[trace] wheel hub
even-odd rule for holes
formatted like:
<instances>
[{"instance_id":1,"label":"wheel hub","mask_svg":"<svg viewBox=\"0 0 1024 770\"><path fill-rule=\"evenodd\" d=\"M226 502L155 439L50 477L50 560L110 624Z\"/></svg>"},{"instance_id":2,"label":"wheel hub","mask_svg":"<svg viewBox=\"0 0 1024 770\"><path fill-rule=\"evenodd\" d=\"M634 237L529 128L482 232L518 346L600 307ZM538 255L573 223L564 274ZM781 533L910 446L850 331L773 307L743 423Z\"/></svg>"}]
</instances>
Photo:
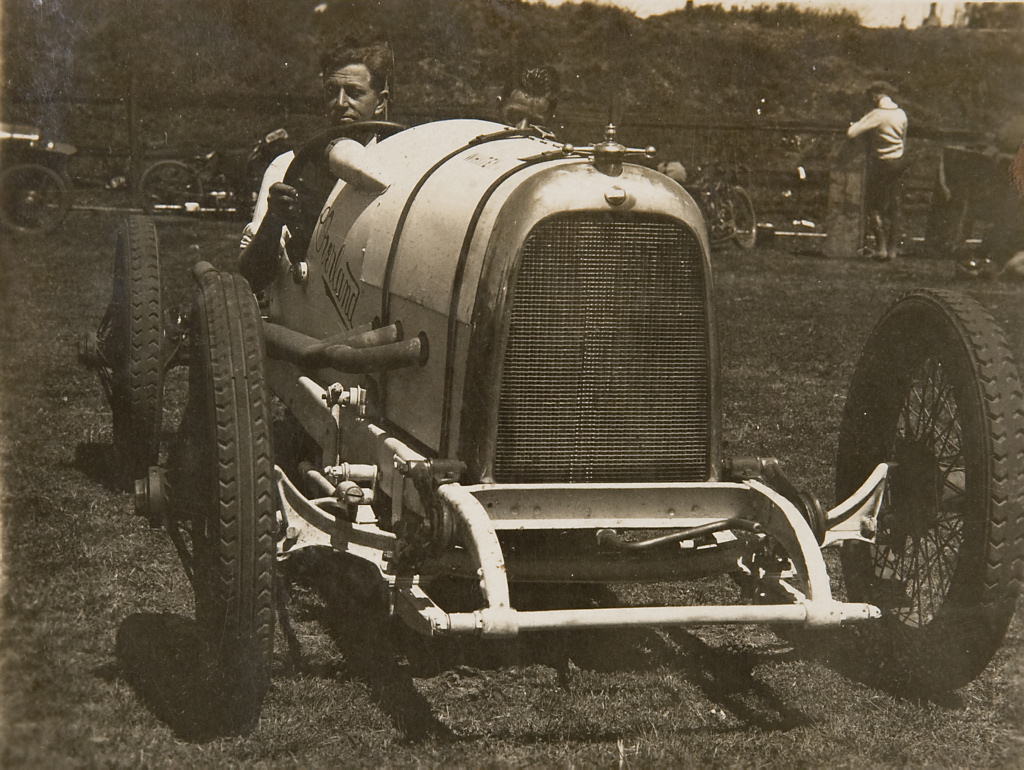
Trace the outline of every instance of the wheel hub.
<instances>
[{"instance_id":1,"label":"wheel hub","mask_svg":"<svg viewBox=\"0 0 1024 770\"><path fill-rule=\"evenodd\" d=\"M891 478L891 485L894 505L887 524L894 546L902 543L906 538L919 539L934 527L940 506L943 478L940 465L931 447L919 441L899 440L895 449L896 467Z\"/></svg>"}]
</instances>

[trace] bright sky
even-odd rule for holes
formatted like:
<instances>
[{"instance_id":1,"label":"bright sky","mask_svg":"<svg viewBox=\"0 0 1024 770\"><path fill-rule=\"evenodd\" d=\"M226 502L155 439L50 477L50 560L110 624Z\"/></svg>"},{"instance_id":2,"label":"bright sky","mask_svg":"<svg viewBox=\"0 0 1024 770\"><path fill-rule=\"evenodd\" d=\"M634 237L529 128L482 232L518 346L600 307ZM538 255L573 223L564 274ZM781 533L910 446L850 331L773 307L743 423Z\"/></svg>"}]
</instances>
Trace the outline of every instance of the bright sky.
<instances>
[{"instance_id":1,"label":"bright sky","mask_svg":"<svg viewBox=\"0 0 1024 770\"><path fill-rule=\"evenodd\" d=\"M857 12L866 26L898 26L904 16L908 27L917 27L929 12L930 0L786 0L794 5L805 7L849 9ZM685 6L687 0L590 0L605 4L615 5L632 10L639 16L644 17L681 9ZM733 6L747 7L763 4L771 5L778 4L773 0L696 0L695 5L707 5L719 3L727 8ZM945 26L952 22L955 10L964 3L950 0L937 2L940 17ZM570 0L540 0L552 4L559 4Z\"/></svg>"}]
</instances>

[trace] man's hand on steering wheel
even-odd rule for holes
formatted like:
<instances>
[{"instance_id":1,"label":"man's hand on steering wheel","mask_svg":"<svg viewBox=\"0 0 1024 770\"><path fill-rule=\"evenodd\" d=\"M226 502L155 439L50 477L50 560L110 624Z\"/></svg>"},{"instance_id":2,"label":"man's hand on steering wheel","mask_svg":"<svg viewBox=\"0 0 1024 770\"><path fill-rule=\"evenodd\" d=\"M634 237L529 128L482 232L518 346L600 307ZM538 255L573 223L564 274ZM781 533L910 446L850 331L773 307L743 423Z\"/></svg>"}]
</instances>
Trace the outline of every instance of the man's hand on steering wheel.
<instances>
[{"instance_id":1,"label":"man's hand on steering wheel","mask_svg":"<svg viewBox=\"0 0 1024 770\"><path fill-rule=\"evenodd\" d=\"M292 235L288 253L294 258L303 259L323 202L330 191L330 187L318 191L315 184L310 184L311 179L315 180L317 175L313 170L318 167L320 176L327 175L326 150L337 139L362 135L368 138L372 136L388 136L404 129L404 125L390 122L373 120L336 125L324 129L298 148L284 176L283 184L270 187L282 186L294 192L300 190L295 196L295 222L288 225ZM332 187L335 180L333 177L327 180Z\"/></svg>"},{"instance_id":2,"label":"man's hand on steering wheel","mask_svg":"<svg viewBox=\"0 0 1024 770\"><path fill-rule=\"evenodd\" d=\"M300 213L299 196L298 192L294 186L280 182L276 182L270 187L268 193L268 214L281 223L293 228L298 219Z\"/></svg>"}]
</instances>

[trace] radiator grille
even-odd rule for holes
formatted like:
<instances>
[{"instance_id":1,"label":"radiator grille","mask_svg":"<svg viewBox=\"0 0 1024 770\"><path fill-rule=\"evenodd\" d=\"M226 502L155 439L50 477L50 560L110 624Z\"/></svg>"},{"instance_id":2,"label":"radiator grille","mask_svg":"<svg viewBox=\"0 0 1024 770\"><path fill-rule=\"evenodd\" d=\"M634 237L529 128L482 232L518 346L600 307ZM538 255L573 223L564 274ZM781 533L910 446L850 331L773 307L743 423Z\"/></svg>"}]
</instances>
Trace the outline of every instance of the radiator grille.
<instances>
[{"instance_id":1,"label":"radiator grille","mask_svg":"<svg viewBox=\"0 0 1024 770\"><path fill-rule=\"evenodd\" d=\"M694 481L708 479L710 402L708 333L704 277L699 243L689 229L675 221L587 212L550 218L540 223L525 241L510 301L510 326L501 380L494 476L500 482Z\"/></svg>"}]
</instances>

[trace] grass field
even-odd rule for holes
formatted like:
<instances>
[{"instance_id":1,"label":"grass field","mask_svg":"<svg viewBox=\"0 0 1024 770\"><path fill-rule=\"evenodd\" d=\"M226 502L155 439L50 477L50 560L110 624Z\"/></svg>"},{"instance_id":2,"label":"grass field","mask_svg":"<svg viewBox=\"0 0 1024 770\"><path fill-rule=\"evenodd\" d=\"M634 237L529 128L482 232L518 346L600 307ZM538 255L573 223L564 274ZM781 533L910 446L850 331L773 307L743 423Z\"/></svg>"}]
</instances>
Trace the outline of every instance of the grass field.
<instances>
[{"instance_id":1,"label":"grass field","mask_svg":"<svg viewBox=\"0 0 1024 770\"><path fill-rule=\"evenodd\" d=\"M626 766L817 767L908 766L1017 767L1024 761L1024 627L1016 620L992 666L973 684L942 698L917 698L878 683L853 634L825 635L794 645L761 628L551 634L508 642L430 644L386 624L358 572L336 562L299 564L289 607L298 645L290 647L279 633L273 683L257 725L244 732L222 719L207 681L192 619L191 593L169 539L131 515L131 498L111 485L110 420L95 377L75 364L77 338L94 325L109 295L115 216L73 212L60 232L42 239L1 242L3 502L2 710L4 767L455 766ZM830 502L835 437L846 384L865 336L882 309L906 288L950 285L951 266L914 258L887 265L792 255L781 247L716 257L719 318L723 346L726 453L777 455L794 478ZM202 258L230 268L238 239L236 223L161 221L160 231L169 298L185 297L188 265ZM1002 320L1019 358L1024 360L1024 290L993 281L967 287ZM658 592L690 596L722 589L706 584L656 586ZM180 395L183 379L175 375L169 388Z\"/></svg>"}]
</instances>

